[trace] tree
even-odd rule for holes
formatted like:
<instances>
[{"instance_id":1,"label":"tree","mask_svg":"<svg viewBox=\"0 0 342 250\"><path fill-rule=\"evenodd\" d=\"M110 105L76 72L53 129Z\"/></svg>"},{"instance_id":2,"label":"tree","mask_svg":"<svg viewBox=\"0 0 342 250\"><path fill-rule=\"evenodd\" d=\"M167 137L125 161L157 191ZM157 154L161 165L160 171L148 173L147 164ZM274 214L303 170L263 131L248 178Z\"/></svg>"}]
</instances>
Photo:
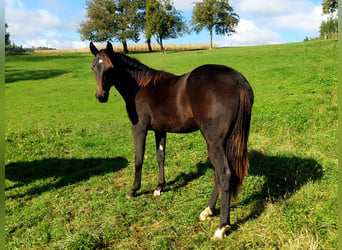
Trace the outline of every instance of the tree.
<instances>
[{"instance_id":1,"label":"tree","mask_svg":"<svg viewBox=\"0 0 342 250\"><path fill-rule=\"evenodd\" d=\"M322 4L323 8L323 13L326 14L331 14L335 12L336 10L337 12L338 6L338 0L324 0Z\"/></svg>"},{"instance_id":2,"label":"tree","mask_svg":"<svg viewBox=\"0 0 342 250\"><path fill-rule=\"evenodd\" d=\"M181 13L175 9L175 7L171 4L169 0L147 0L146 8L145 23L145 34L147 39L150 39L153 35L160 46L162 53L164 52L163 41L165 39L172 38L176 38L180 35L181 36L185 32L187 32L187 28L183 20Z\"/></svg>"},{"instance_id":3,"label":"tree","mask_svg":"<svg viewBox=\"0 0 342 250\"><path fill-rule=\"evenodd\" d=\"M323 10L323 14L325 14L330 15L327 20L328 21L322 21L321 25L320 26L320 35L325 39L336 37L338 36L338 17L333 15L336 10L337 12L338 6L338 0L324 0L322 4Z\"/></svg>"},{"instance_id":4,"label":"tree","mask_svg":"<svg viewBox=\"0 0 342 250\"><path fill-rule=\"evenodd\" d=\"M194 29L198 34L203 28L207 28L210 34L210 49L212 49L212 38L214 28L217 35L229 35L235 32L235 28L239 21L239 16L235 13L233 9L229 4L228 0L204 0L201 2L196 2L193 10L192 19L191 23L192 23Z\"/></svg>"},{"instance_id":5,"label":"tree","mask_svg":"<svg viewBox=\"0 0 342 250\"><path fill-rule=\"evenodd\" d=\"M10 33L5 31L5 45L10 45L11 44L10 39ZM7 23L5 23L5 29L9 28L8 27Z\"/></svg>"},{"instance_id":6,"label":"tree","mask_svg":"<svg viewBox=\"0 0 342 250\"><path fill-rule=\"evenodd\" d=\"M127 40L139 41L139 32L142 31L143 23L142 16L140 11L144 6L144 0L87 0L87 20L81 23L78 31L81 35L82 40L89 40L95 42L102 42L114 39L122 43L125 54L128 53Z\"/></svg>"},{"instance_id":7,"label":"tree","mask_svg":"<svg viewBox=\"0 0 342 250\"><path fill-rule=\"evenodd\" d=\"M320 28L320 35L325 39L332 38L336 38L338 33L338 19L333 17L334 16L330 16L327 20L328 21L322 21Z\"/></svg>"}]
</instances>

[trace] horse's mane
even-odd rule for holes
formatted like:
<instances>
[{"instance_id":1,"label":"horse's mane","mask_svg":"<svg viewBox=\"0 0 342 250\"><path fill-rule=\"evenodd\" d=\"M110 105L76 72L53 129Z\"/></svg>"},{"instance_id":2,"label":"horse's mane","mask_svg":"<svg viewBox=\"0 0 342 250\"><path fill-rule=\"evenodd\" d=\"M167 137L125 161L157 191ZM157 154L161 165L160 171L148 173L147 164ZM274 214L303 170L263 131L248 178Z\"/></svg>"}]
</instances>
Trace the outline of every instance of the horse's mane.
<instances>
[{"instance_id":1,"label":"horse's mane","mask_svg":"<svg viewBox=\"0 0 342 250\"><path fill-rule=\"evenodd\" d=\"M147 66L140 62L136 59L132 58L120 53L115 53L115 57L119 59L121 64L124 64L124 66L131 74L136 80L140 88L141 87L146 87L150 84L156 84L158 80L162 78L167 77L173 76L173 75L164 71L161 71L153 69Z\"/></svg>"}]
</instances>

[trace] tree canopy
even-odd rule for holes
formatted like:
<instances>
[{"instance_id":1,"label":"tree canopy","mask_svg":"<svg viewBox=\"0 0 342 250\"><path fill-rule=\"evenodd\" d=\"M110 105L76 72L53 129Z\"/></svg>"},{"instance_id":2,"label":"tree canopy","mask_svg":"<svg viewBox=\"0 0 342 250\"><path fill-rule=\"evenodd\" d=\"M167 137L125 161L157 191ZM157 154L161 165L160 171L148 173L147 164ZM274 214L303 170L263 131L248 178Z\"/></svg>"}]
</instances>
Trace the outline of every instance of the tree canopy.
<instances>
[{"instance_id":1,"label":"tree canopy","mask_svg":"<svg viewBox=\"0 0 342 250\"><path fill-rule=\"evenodd\" d=\"M139 41L139 32L142 31L143 23L143 15L141 11L144 7L145 0L87 0L86 4L87 6L87 17L86 21L82 22L80 26L79 31L83 40L88 40L96 42L102 42L115 39L123 44L124 52L128 53L127 40Z\"/></svg>"},{"instance_id":2,"label":"tree canopy","mask_svg":"<svg viewBox=\"0 0 342 250\"><path fill-rule=\"evenodd\" d=\"M212 42L213 30L215 30L215 33L219 35L229 35L235 32L235 28L239 21L239 16L235 13L233 9L229 4L228 0L204 0L201 2L196 2L193 11L192 18L191 22L196 32L200 32L204 28L208 28L210 35L210 48L212 48Z\"/></svg>"},{"instance_id":3,"label":"tree canopy","mask_svg":"<svg viewBox=\"0 0 342 250\"><path fill-rule=\"evenodd\" d=\"M338 6L338 0L323 0L322 7L323 5L323 13L326 14L330 14L335 12L336 10L337 12Z\"/></svg>"},{"instance_id":4,"label":"tree canopy","mask_svg":"<svg viewBox=\"0 0 342 250\"><path fill-rule=\"evenodd\" d=\"M124 52L128 53L127 40L131 40L135 42L139 41L142 33L144 33L148 43L150 46L151 37L154 37L161 48L162 53L164 51L163 42L165 39L176 38L188 32L188 28L180 11L175 8L171 0L86 0L86 20L81 23L78 31L81 35L81 40L89 40L95 42L114 41L118 41L123 44ZM205 0L195 3L191 22L194 31L199 32L204 28L208 28L210 35L210 48L212 48L213 32L219 35L229 35L235 32L235 28L239 21L239 17L234 11L227 0Z\"/></svg>"},{"instance_id":5,"label":"tree canopy","mask_svg":"<svg viewBox=\"0 0 342 250\"><path fill-rule=\"evenodd\" d=\"M163 42L164 39L172 38L176 38L181 35L188 30L183 20L181 13L171 4L169 0L147 0L146 6L145 23L145 34L148 40L153 35L160 46L162 52L164 51Z\"/></svg>"}]
</instances>

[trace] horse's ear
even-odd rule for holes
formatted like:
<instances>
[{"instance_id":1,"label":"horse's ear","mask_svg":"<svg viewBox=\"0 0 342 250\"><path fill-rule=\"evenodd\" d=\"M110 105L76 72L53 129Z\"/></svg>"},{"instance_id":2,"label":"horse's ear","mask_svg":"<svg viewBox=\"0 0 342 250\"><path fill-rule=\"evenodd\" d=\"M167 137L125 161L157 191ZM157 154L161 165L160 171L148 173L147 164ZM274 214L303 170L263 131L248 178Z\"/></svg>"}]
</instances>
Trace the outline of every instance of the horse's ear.
<instances>
[{"instance_id":1,"label":"horse's ear","mask_svg":"<svg viewBox=\"0 0 342 250\"><path fill-rule=\"evenodd\" d=\"M96 56L97 55L99 51L98 50L92 42L91 41L89 46L91 51L94 56Z\"/></svg>"},{"instance_id":2,"label":"horse's ear","mask_svg":"<svg viewBox=\"0 0 342 250\"><path fill-rule=\"evenodd\" d=\"M112 53L113 51L113 46L112 45L108 40L107 45L107 49L106 47L107 51L108 51Z\"/></svg>"}]
</instances>

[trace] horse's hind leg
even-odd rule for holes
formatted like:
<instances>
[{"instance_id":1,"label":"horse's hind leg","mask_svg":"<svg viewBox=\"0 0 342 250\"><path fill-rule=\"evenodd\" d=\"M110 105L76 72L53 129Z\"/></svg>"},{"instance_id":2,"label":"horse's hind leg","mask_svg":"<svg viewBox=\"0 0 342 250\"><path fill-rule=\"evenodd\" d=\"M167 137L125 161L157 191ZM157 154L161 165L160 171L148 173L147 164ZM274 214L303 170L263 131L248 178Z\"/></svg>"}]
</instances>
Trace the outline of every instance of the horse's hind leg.
<instances>
[{"instance_id":1,"label":"horse's hind leg","mask_svg":"<svg viewBox=\"0 0 342 250\"><path fill-rule=\"evenodd\" d=\"M218 197L220 188L218 183L220 182L217 180L215 180L215 186L214 187L211 197L205 210L202 211L199 218L200 218L201 221L203 221L210 218L210 217L213 213L215 209L215 207ZM215 179L216 179L217 174L215 174Z\"/></svg>"},{"instance_id":2,"label":"horse's hind leg","mask_svg":"<svg viewBox=\"0 0 342 250\"><path fill-rule=\"evenodd\" d=\"M211 141L207 139L208 151L209 157L215 169L215 186L210 200L208 204L207 210L210 209L212 213L214 205L216 202L219 189L220 188L222 200L220 210L220 224L219 229L215 233L213 237L215 239L220 239L224 238L226 226L230 224L230 213L229 209L230 203L230 181L231 173L225 151L223 141L219 139L214 141Z\"/></svg>"},{"instance_id":3,"label":"horse's hind leg","mask_svg":"<svg viewBox=\"0 0 342 250\"><path fill-rule=\"evenodd\" d=\"M156 130L155 134L156 144L156 156L159 167L159 176L158 185L156 189L157 190L154 190L153 196L157 197L160 196L161 192L162 189L165 183L164 168L165 154L166 136L166 132L157 132Z\"/></svg>"}]
</instances>

